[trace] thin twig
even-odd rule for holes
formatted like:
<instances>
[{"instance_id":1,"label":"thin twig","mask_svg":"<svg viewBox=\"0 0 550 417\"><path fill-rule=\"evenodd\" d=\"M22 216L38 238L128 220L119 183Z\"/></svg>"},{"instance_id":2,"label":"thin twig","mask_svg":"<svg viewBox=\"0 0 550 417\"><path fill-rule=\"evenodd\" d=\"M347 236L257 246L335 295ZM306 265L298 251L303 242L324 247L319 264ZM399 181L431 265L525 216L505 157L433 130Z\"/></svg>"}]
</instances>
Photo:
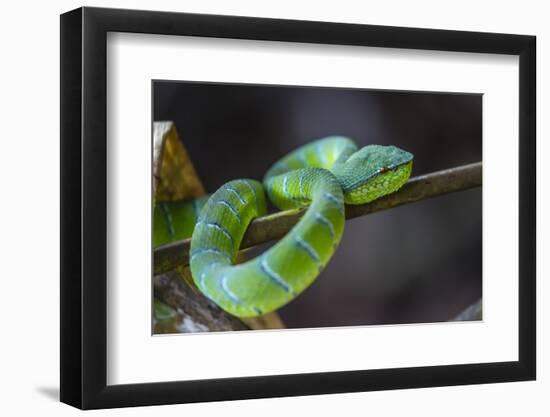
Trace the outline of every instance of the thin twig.
<instances>
[{"instance_id":1,"label":"thin twig","mask_svg":"<svg viewBox=\"0 0 550 417\"><path fill-rule=\"evenodd\" d=\"M381 198L371 203L362 205L346 206L346 220L437 196L481 186L482 182L482 162L471 164L444 170L412 178L397 192ZM268 215L255 219L249 226L244 236L241 246L241 250L266 242L282 238L299 220L304 213L306 209L295 209ZM172 270L180 265L187 265L190 245L190 238L162 246L154 250L154 273L158 274Z\"/></svg>"}]
</instances>

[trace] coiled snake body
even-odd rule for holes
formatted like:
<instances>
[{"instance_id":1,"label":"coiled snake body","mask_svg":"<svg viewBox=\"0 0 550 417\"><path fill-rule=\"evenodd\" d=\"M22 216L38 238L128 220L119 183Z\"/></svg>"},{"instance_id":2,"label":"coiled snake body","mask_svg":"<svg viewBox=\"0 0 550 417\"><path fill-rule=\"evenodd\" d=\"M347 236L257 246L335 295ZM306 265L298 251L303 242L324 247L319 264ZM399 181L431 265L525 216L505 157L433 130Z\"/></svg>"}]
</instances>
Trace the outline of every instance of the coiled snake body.
<instances>
[{"instance_id":1,"label":"coiled snake body","mask_svg":"<svg viewBox=\"0 0 550 417\"><path fill-rule=\"evenodd\" d=\"M359 150L351 139L344 137L327 137L302 146L276 162L267 172L262 183L249 179L240 179L226 183L207 199L196 201L191 204L179 203L160 203L155 207L154 246L187 236L193 229L190 253L190 265L193 278L201 292L229 313L241 317L257 316L278 309L293 299L313 282L331 258L341 239L345 221L344 204L363 204L398 190L408 179L411 173L413 154L392 146L369 145ZM266 192L273 205L282 210L310 206L291 231L263 254L242 264L235 265L234 261L246 229L253 219L266 213Z\"/></svg>"}]
</instances>

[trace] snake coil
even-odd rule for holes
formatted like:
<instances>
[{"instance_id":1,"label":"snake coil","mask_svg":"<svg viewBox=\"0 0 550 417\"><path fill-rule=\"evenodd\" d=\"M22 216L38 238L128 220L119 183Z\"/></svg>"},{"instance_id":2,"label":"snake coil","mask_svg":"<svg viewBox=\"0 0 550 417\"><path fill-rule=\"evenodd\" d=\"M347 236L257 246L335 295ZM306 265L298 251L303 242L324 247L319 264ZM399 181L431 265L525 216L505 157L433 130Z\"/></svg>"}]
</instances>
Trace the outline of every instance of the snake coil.
<instances>
[{"instance_id":1,"label":"snake coil","mask_svg":"<svg viewBox=\"0 0 550 417\"><path fill-rule=\"evenodd\" d=\"M241 317L257 316L277 309L289 302L310 286L331 259L341 239L345 222L344 204L363 204L398 190L408 179L411 173L413 154L392 146L369 145L359 150L352 140L346 137L332 136L311 142L293 151L275 163L267 172L262 183L249 179L234 180L225 184L209 197L192 203L159 203L155 208L154 245L189 236L192 229L190 264L193 279L201 292L230 314ZM235 264L235 258L246 229L253 219L266 213L266 191L270 201L281 210L309 206L304 215L291 231L263 254L242 264Z\"/></svg>"}]
</instances>

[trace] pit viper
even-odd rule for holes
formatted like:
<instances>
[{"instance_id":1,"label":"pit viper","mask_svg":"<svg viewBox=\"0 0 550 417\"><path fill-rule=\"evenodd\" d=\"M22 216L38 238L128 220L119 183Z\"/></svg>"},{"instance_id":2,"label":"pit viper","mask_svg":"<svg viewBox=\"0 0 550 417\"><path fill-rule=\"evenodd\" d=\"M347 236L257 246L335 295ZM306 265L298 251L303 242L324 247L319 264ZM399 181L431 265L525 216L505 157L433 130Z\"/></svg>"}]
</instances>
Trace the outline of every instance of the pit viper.
<instances>
[{"instance_id":1,"label":"pit viper","mask_svg":"<svg viewBox=\"0 0 550 417\"><path fill-rule=\"evenodd\" d=\"M157 246L191 236L190 267L194 282L201 292L228 313L240 317L253 317L273 311L288 303L311 285L332 257L341 239L345 222L345 204L364 204L396 191L405 184L411 174L413 154L394 146L369 145L359 149L352 139L340 136L332 136L313 141L298 148L276 162L266 173L262 183L252 179L238 179L227 182L210 196L189 202L163 202L155 204L154 213L153 245ZM250 222L267 211L267 198L280 210L308 207L301 219L285 236L261 255L241 264L234 264L241 241Z\"/></svg>"}]
</instances>

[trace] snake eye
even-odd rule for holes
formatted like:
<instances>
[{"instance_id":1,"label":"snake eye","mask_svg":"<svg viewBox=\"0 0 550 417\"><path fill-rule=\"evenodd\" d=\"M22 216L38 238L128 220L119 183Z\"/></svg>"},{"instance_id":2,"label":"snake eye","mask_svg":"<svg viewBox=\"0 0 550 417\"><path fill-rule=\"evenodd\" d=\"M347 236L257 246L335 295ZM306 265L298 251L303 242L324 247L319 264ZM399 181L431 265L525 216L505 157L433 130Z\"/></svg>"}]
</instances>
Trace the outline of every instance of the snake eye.
<instances>
[{"instance_id":1,"label":"snake eye","mask_svg":"<svg viewBox=\"0 0 550 417\"><path fill-rule=\"evenodd\" d=\"M390 168L386 166L384 166L379 169L379 173L383 174L384 173L385 173L390 170Z\"/></svg>"}]
</instances>

